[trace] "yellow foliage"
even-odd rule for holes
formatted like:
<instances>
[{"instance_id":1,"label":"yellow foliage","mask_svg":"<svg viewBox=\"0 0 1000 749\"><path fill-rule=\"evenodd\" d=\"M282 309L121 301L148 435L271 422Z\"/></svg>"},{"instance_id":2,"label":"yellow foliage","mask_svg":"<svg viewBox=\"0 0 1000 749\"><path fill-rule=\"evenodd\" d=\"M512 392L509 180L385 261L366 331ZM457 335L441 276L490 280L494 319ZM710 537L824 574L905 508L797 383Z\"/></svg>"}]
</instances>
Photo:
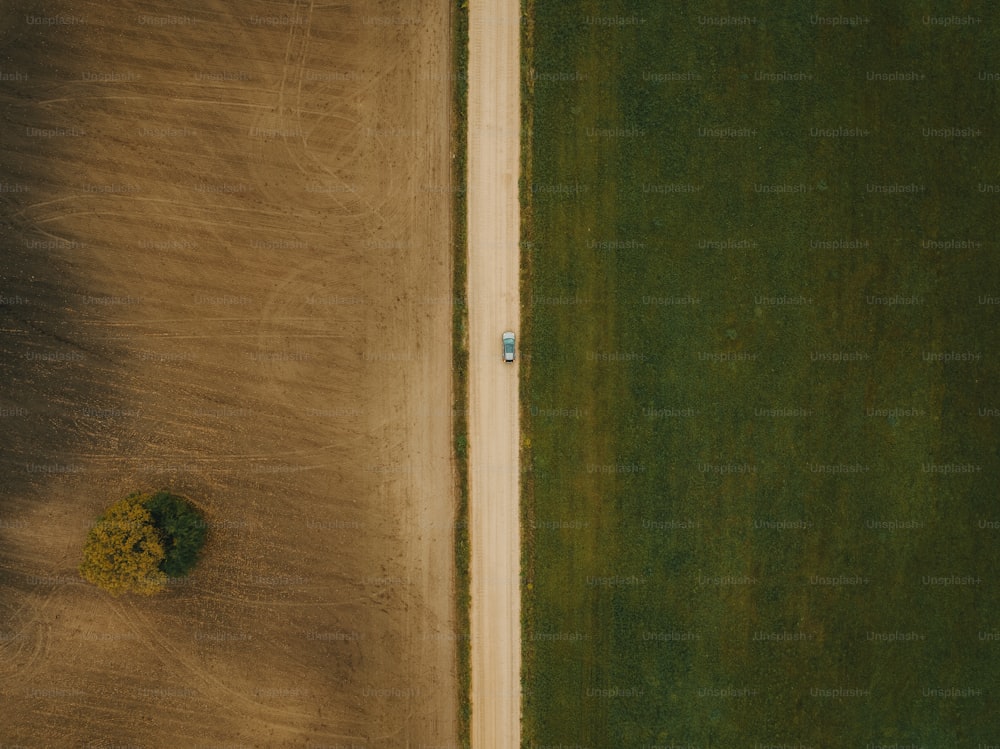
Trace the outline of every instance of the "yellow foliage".
<instances>
[{"instance_id":1,"label":"yellow foliage","mask_svg":"<svg viewBox=\"0 0 1000 749\"><path fill-rule=\"evenodd\" d=\"M166 575L158 568L165 555L165 551L157 536L150 512L143 506L144 496L136 494L122 500L111 507L90 531L84 550L84 559L79 569L82 577L116 596L129 592L151 595L163 589L166 583Z\"/></svg>"}]
</instances>

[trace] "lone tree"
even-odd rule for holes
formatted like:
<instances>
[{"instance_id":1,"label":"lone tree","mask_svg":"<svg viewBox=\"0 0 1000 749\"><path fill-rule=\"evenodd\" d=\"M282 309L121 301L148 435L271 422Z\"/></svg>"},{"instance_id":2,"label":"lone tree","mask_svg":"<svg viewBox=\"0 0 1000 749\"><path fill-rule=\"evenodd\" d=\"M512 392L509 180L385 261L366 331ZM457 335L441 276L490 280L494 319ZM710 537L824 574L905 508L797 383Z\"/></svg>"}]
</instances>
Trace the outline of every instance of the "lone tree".
<instances>
[{"instance_id":1,"label":"lone tree","mask_svg":"<svg viewBox=\"0 0 1000 749\"><path fill-rule=\"evenodd\" d=\"M79 569L81 576L116 596L129 592L150 596L162 590L170 577L181 577L189 573L195 564L206 537L206 525L200 512L184 498L162 491L151 494L134 493L114 504L101 516L89 533L84 550L84 559Z\"/></svg>"}]
</instances>

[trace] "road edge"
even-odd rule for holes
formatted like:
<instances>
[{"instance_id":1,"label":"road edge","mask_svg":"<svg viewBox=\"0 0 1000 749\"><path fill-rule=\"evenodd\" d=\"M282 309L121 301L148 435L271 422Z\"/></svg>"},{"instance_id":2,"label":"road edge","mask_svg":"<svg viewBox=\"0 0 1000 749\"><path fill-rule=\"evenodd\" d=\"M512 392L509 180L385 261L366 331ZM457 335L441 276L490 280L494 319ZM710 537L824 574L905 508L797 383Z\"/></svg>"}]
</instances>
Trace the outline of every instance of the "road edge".
<instances>
[{"instance_id":1,"label":"road edge","mask_svg":"<svg viewBox=\"0 0 1000 749\"><path fill-rule=\"evenodd\" d=\"M530 685L533 681L533 650L531 646L533 633L534 525L535 515L533 463L531 449L531 424L529 403L532 354L529 343L532 339L533 313L531 302L532 258L534 250L534 236L531 192L533 175L532 160L534 32L534 0L521 0L522 26L520 53L521 130L519 188L520 218L519 258L521 319L521 362L519 427L521 436L520 459L522 469L520 507L519 512L521 527L520 541L521 591L520 625L521 629L521 745L526 748L534 745L535 729L530 719L531 695Z\"/></svg>"},{"instance_id":2,"label":"road edge","mask_svg":"<svg viewBox=\"0 0 1000 749\"><path fill-rule=\"evenodd\" d=\"M469 22L468 3L462 2L452 10L453 38L452 74L453 78L452 98L453 104L451 135L453 153L451 183L453 194L452 238L453 246L452 289L453 381L452 414L453 453L456 507L454 531L455 621L458 704L458 746L468 749L471 741L471 666L470 609L471 603L469 495L468 415L469 403L468 362L469 358L468 327L468 273L466 174L467 161Z\"/></svg>"}]
</instances>

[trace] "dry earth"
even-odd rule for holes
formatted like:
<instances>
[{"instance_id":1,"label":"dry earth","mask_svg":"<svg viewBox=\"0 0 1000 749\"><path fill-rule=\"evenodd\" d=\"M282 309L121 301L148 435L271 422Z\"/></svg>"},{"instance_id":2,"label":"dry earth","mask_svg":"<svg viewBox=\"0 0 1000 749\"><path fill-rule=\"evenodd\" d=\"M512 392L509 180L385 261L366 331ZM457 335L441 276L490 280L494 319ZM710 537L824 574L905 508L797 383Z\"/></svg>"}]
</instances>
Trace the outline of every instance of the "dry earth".
<instances>
[{"instance_id":1,"label":"dry earth","mask_svg":"<svg viewBox=\"0 0 1000 749\"><path fill-rule=\"evenodd\" d=\"M451 451L450 5L442 0L389 3L123 3L5 3L0 20L0 333L2 390L0 425L0 741L29 747L453 747L457 723L453 554L454 478ZM106 505L135 489L181 492L202 506L210 522L210 541L197 571L156 599L113 599L76 578L86 528Z\"/></svg>"}]
</instances>

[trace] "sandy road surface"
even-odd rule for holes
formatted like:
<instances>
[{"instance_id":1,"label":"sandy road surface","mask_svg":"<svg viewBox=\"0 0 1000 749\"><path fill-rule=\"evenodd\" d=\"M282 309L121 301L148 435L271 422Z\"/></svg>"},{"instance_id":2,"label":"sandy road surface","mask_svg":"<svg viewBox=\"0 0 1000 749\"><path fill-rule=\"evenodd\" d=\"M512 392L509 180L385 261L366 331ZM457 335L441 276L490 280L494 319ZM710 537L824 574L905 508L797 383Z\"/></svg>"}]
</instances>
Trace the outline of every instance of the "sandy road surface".
<instances>
[{"instance_id":1,"label":"sandy road surface","mask_svg":"<svg viewBox=\"0 0 1000 749\"><path fill-rule=\"evenodd\" d=\"M520 666L518 390L518 369L501 361L501 333L506 330L519 331L519 215L518 192L519 150L519 4L510 0L492 0L470 4L468 207L470 330L470 535L472 548L471 645L472 746L476 749L520 747Z\"/></svg>"}]
</instances>

